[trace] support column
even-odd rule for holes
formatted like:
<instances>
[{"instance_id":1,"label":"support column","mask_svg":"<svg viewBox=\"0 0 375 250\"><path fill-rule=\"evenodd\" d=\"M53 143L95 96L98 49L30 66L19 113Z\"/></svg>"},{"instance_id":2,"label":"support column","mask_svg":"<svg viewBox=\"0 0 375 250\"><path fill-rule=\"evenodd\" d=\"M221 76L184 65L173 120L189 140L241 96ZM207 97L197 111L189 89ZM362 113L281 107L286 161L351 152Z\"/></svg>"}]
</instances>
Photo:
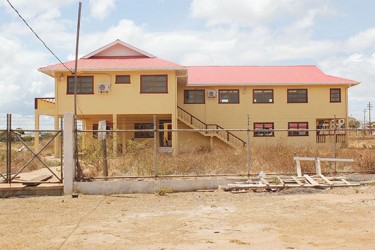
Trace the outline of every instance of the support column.
<instances>
[{"instance_id":1,"label":"support column","mask_svg":"<svg viewBox=\"0 0 375 250\"><path fill-rule=\"evenodd\" d=\"M126 132L122 132L121 135L122 151L122 155L125 155L126 153ZM123 120L122 129L125 130L126 128L126 122L125 117Z\"/></svg>"},{"instance_id":2,"label":"support column","mask_svg":"<svg viewBox=\"0 0 375 250\"><path fill-rule=\"evenodd\" d=\"M64 122L63 129L64 135L63 139L64 141L63 145L64 149L64 160L63 169L64 177L63 181L64 187L64 193L65 195L69 195L73 193L73 189L74 173L75 173L74 166L74 149L73 144L74 132L73 134L74 126L74 117L73 113L64 113Z\"/></svg>"},{"instance_id":3,"label":"support column","mask_svg":"<svg viewBox=\"0 0 375 250\"><path fill-rule=\"evenodd\" d=\"M174 156L178 154L178 132L172 132L172 147L173 151L172 153ZM174 113L172 115L172 129L178 129L177 108Z\"/></svg>"},{"instance_id":4,"label":"support column","mask_svg":"<svg viewBox=\"0 0 375 250\"><path fill-rule=\"evenodd\" d=\"M39 152L39 145L40 141L39 143L40 136L39 132L35 132L34 139L34 150L35 152ZM40 128L40 116L36 111L35 113L35 130L39 130Z\"/></svg>"},{"instance_id":5,"label":"support column","mask_svg":"<svg viewBox=\"0 0 375 250\"><path fill-rule=\"evenodd\" d=\"M117 118L117 114L113 114L113 132L114 130L113 135L113 157L115 158L117 157L118 147L118 133L116 132L118 129Z\"/></svg>"},{"instance_id":6,"label":"support column","mask_svg":"<svg viewBox=\"0 0 375 250\"><path fill-rule=\"evenodd\" d=\"M54 155L57 159L60 155L61 150L60 145L60 137L56 137L54 140ZM59 126L59 117L60 116L56 115L54 117L54 130L57 131L60 129Z\"/></svg>"},{"instance_id":7,"label":"support column","mask_svg":"<svg viewBox=\"0 0 375 250\"><path fill-rule=\"evenodd\" d=\"M210 150L213 150L214 148L214 137L212 136L210 136Z\"/></svg>"}]
</instances>

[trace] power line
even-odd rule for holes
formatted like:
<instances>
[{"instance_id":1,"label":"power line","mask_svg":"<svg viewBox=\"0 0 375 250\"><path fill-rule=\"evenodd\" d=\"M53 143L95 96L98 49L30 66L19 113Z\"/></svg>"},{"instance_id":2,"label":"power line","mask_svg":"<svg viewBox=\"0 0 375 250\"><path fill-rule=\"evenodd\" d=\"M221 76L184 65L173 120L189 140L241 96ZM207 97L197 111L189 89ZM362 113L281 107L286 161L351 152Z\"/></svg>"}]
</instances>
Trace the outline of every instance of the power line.
<instances>
[{"instance_id":1,"label":"power line","mask_svg":"<svg viewBox=\"0 0 375 250\"><path fill-rule=\"evenodd\" d=\"M72 74L74 74L74 72L67 67L57 56L46 44L38 35L33 29L21 15L15 7L11 4L9 0L7 0L8 3L11 7L18 15L26 25L40 41L44 46L59 62Z\"/></svg>"}]
</instances>

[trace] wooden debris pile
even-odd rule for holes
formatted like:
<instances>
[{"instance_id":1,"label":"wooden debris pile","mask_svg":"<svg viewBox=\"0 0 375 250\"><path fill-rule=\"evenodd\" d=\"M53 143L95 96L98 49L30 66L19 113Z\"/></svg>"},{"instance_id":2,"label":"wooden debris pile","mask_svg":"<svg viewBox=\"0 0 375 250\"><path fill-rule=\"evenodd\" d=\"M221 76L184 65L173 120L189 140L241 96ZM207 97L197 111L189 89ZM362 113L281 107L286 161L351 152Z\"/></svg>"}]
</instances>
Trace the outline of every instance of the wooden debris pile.
<instances>
[{"instance_id":1,"label":"wooden debris pile","mask_svg":"<svg viewBox=\"0 0 375 250\"><path fill-rule=\"evenodd\" d=\"M265 191L277 191L290 188L319 188L323 189L325 188L340 187L357 186L361 184L357 183L352 183L347 181L345 177L327 177L321 174L312 176L305 174L302 176L270 176L266 177L265 175L250 179L244 182L237 182L233 184L229 184L225 186L220 186L219 189L221 190L234 192L245 191L252 191L256 192Z\"/></svg>"}]
</instances>

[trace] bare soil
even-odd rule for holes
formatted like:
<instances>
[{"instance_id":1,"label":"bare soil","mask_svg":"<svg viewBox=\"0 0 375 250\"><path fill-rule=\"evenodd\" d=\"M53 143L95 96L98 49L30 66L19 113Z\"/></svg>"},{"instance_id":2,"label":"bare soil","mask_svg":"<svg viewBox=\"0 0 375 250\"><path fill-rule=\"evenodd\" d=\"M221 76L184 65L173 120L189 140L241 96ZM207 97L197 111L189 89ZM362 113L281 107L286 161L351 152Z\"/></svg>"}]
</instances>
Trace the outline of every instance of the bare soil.
<instances>
[{"instance_id":1,"label":"bare soil","mask_svg":"<svg viewBox=\"0 0 375 250\"><path fill-rule=\"evenodd\" d=\"M328 190L312 190L298 189L275 193L244 193L234 194L220 191L214 192L176 193L159 196L154 194L144 195L80 196L76 199L69 196L57 197L12 198L0 199L0 249L169 249L375 249L375 185L346 188L339 188Z\"/></svg>"}]
</instances>

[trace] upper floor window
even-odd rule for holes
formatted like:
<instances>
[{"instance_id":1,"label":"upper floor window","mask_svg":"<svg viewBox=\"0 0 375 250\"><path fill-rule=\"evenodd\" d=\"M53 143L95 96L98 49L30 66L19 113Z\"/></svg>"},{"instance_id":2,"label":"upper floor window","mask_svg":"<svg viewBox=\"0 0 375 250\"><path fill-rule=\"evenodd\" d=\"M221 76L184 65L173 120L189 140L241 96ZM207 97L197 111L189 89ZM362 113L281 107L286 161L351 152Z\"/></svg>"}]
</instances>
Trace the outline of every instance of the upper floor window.
<instances>
[{"instance_id":1,"label":"upper floor window","mask_svg":"<svg viewBox=\"0 0 375 250\"><path fill-rule=\"evenodd\" d=\"M92 94L94 93L93 86L93 76L77 76L77 80L76 93L79 94ZM74 76L68 76L67 93L68 94L74 94Z\"/></svg>"},{"instance_id":2,"label":"upper floor window","mask_svg":"<svg viewBox=\"0 0 375 250\"><path fill-rule=\"evenodd\" d=\"M335 89L330 89L330 102L333 103L340 103L341 101L341 89L337 88L333 88Z\"/></svg>"},{"instance_id":3,"label":"upper floor window","mask_svg":"<svg viewBox=\"0 0 375 250\"><path fill-rule=\"evenodd\" d=\"M167 75L141 75L141 93L168 93L168 88Z\"/></svg>"},{"instance_id":4,"label":"upper floor window","mask_svg":"<svg viewBox=\"0 0 375 250\"><path fill-rule=\"evenodd\" d=\"M184 103L187 104L204 104L205 102L205 90L185 90L184 93Z\"/></svg>"},{"instance_id":5,"label":"upper floor window","mask_svg":"<svg viewBox=\"0 0 375 250\"><path fill-rule=\"evenodd\" d=\"M254 89L253 92L253 103L273 103L273 90L271 89Z\"/></svg>"},{"instance_id":6,"label":"upper floor window","mask_svg":"<svg viewBox=\"0 0 375 250\"><path fill-rule=\"evenodd\" d=\"M227 104L228 103L239 103L239 91L238 89L236 90L219 90L219 103Z\"/></svg>"},{"instance_id":7,"label":"upper floor window","mask_svg":"<svg viewBox=\"0 0 375 250\"><path fill-rule=\"evenodd\" d=\"M307 103L308 101L308 93L307 89L288 89L287 96L287 102L290 103Z\"/></svg>"},{"instance_id":8,"label":"upper floor window","mask_svg":"<svg viewBox=\"0 0 375 250\"><path fill-rule=\"evenodd\" d=\"M254 123L254 137L273 137L274 135L274 130L273 132L274 127L274 123Z\"/></svg>"},{"instance_id":9,"label":"upper floor window","mask_svg":"<svg viewBox=\"0 0 375 250\"><path fill-rule=\"evenodd\" d=\"M288 131L288 136L308 136L308 130L307 132L308 126L308 122L289 122L288 125L288 130L292 130L293 131ZM301 131L296 131L299 130Z\"/></svg>"},{"instance_id":10,"label":"upper floor window","mask_svg":"<svg viewBox=\"0 0 375 250\"><path fill-rule=\"evenodd\" d=\"M119 84L130 84L130 75L116 75L116 82L114 83Z\"/></svg>"}]
</instances>

